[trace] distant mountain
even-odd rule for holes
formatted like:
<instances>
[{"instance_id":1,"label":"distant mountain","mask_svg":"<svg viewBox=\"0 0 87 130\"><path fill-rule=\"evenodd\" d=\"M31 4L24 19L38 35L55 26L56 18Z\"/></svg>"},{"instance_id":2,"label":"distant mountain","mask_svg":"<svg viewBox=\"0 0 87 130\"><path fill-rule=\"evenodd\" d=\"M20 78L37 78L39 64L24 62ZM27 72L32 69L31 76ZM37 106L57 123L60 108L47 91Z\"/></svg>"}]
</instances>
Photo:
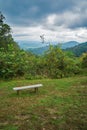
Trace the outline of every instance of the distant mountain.
<instances>
[{"instance_id":1,"label":"distant mountain","mask_svg":"<svg viewBox=\"0 0 87 130\"><path fill-rule=\"evenodd\" d=\"M41 43L41 42L28 41L20 41L19 43L18 41L18 46L19 44L20 48L25 50L38 48L46 46L46 45Z\"/></svg>"},{"instance_id":2,"label":"distant mountain","mask_svg":"<svg viewBox=\"0 0 87 130\"><path fill-rule=\"evenodd\" d=\"M83 43L82 43L71 48L64 49L66 50L64 51L69 51L73 52L76 56L79 56L83 53L87 52L87 42Z\"/></svg>"},{"instance_id":3,"label":"distant mountain","mask_svg":"<svg viewBox=\"0 0 87 130\"><path fill-rule=\"evenodd\" d=\"M79 45L79 43L75 41L68 41L70 42L66 42L61 45L61 48L64 49L74 47L74 46Z\"/></svg>"},{"instance_id":4,"label":"distant mountain","mask_svg":"<svg viewBox=\"0 0 87 130\"><path fill-rule=\"evenodd\" d=\"M45 47L33 48L27 49L27 51L29 51L37 55L41 55L45 53L44 52L48 50L49 46L43 46Z\"/></svg>"},{"instance_id":5,"label":"distant mountain","mask_svg":"<svg viewBox=\"0 0 87 130\"><path fill-rule=\"evenodd\" d=\"M17 43L19 44L17 45L21 46L19 47L25 50L33 48L33 49L45 47L48 45L46 44L42 44L41 42L29 41L21 41ZM79 44L78 42L74 41L68 41L70 42L66 42L62 44L59 44L55 42L50 44L52 45L56 46L54 45L58 45L63 49L64 49L68 48L73 47Z\"/></svg>"},{"instance_id":6,"label":"distant mountain","mask_svg":"<svg viewBox=\"0 0 87 130\"><path fill-rule=\"evenodd\" d=\"M45 44L43 44L40 42L24 41L20 41L22 42L18 42L18 44L20 47L22 49L33 52L35 54L39 54L40 55L44 53L44 52L48 50L49 46L49 45ZM73 47L78 45L81 44L75 41L68 41L70 42L66 42L62 44L54 43L51 44L51 45L56 46L58 45L60 48L65 49Z\"/></svg>"},{"instance_id":7,"label":"distant mountain","mask_svg":"<svg viewBox=\"0 0 87 130\"><path fill-rule=\"evenodd\" d=\"M73 47L80 44L81 43L79 43L75 41L69 41L71 42L67 42L62 44L53 44L53 46L58 46L63 49L64 49L68 48ZM44 54L44 52L48 50L49 46L42 46L44 47L34 48L29 48L26 50L33 52L34 54L38 54L39 55Z\"/></svg>"}]
</instances>

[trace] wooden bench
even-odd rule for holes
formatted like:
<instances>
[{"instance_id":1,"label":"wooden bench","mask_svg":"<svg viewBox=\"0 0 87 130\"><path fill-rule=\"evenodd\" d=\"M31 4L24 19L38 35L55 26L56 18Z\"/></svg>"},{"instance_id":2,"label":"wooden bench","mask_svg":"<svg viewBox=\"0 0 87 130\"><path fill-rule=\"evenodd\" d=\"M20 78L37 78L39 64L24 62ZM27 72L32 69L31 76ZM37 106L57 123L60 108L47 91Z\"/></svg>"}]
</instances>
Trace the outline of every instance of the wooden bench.
<instances>
[{"instance_id":1,"label":"wooden bench","mask_svg":"<svg viewBox=\"0 0 87 130\"><path fill-rule=\"evenodd\" d=\"M37 85L32 85L28 86L16 87L12 89L18 92L17 93L19 96L19 91L22 90L32 88L36 89L35 90L35 92L37 92L39 87L42 87L44 85L40 84L35 84Z\"/></svg>"}]
</instances>

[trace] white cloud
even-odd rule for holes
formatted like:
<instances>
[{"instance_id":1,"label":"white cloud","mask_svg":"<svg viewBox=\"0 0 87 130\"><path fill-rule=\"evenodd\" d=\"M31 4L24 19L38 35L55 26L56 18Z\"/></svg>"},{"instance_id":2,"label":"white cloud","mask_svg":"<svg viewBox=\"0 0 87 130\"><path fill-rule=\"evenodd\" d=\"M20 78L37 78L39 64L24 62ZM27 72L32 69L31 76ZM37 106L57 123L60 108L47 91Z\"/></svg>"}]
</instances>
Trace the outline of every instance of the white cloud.
<instances>
[{"instance_id":1,"label":"white cloud","mask_svg":"<svg viewBox=\"0 0 87 130\"><path fill-rule=\"evenodd\" d=\"M53 25L55 24L55 22L57 15L55 14L51 14L53 15L49 15L46 20L47 24L50 25L48 24Z\"/></svg>"},{"instance_id":2,"label":"white cloud","mask_svg":"<svg viewBox=\"0 0 87 130\"><path fill-rule=\"evenodd\" d=\"M74 29L75 28L82 27L86 27L87 26L86 22L87 23L86 21L87 17L87 10L85 10L84 13L80 11L67 11L60 14L51 14L44 20L43 20L46 27L50 28L51 29L56 27L57 30L57 27L61 26Z\"/></svg>"},{"instance_id":3,"label":"white cloud","mask_svg":"<svg viewBox=\"0 0 87 130\"><path fill-rule=\"evenodd\" d=\"M16 41L40 41L40 36L41 34L45 34L45 41L48 42L64 42L68 41L75 40L79 42L83 42L87 41L87 35L86 37L87 31L87 29L85 28L80 28L73 30L66 28L65 28L61 26L62 27L57 27L57 29L55 31L49 30L45 28L41 27L43 26L29 27L15 27L15 26L12 28L13 32L13 36Z\"/></svg>"}]
</instances>

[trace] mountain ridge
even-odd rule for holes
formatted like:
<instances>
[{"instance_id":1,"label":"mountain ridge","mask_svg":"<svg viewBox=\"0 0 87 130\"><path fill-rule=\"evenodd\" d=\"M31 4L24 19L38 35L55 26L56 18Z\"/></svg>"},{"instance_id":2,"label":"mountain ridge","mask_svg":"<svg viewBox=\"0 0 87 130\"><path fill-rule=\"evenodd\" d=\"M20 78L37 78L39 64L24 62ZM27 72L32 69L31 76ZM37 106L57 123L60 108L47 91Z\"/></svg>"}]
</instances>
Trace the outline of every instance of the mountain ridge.
<instances>
[{"instance_id":1,"label":"mountain ridge","mask_svg":"<svg viewBox=\"0 0 87 130\"><path fill-rule=\"evenodd\" d=\"M19 44L17 45L19 45L21 49L28 50L26 49L35 48L33 49L37 48L40 48L45 47L50 45L45 43L42 44L41 42L29 41L21 41L17 43ZM70 42L60 43L55 42L50 44L51 45L56 46L54 45L58 45L62 46L63 50L64 49L71 47L72 47L79 44L79 42L75 41L68 41Z\"/></svg>"},{"instance_id":2,"label":"mountain ridge","mask_svg":"<svg viewBox=\"0 0 87 130\"><path fill-rule=\"evenodd\" d=\"M28 43L30 42L24 42L26 43L23 42L19 44L20 48L25 50L28 51L29 51L37 55L40 55L45 54L43 53L49 49L49 45L58 46L65 51L69 51L73 52L76 56L80 56L82 53L87 51L87 46L86 48L87 45L85 45L87 42L81 43L80 43L76 41L70 41L66 42L61 44L62 43L58 44L60 43L52 44L47 45L49 44L44 44L37 42L32 42Z\"/></svg>"},{"instance_id":3,"label":"mountain ridge","mask_svg":"<svg viewBox=\"0 0 87 130\"><path fill-rule=\"evenodd\" d=\"M70 41L62 44L56 43L58 44L50 44L50 45L57 46L58 46L62 49L70 48L80 44L79 42L74 41ZM36 48L28 48L27 51L30 51L34 53L35 54L41 54L39 55L43 54L45 54L43 53L49 49L49 45L48 45L45 46Z\"/></svg>"},{"instance_id":4,"label":"mountain ridge","mask_svg":"<svg viewBox=\"0 0 87 130\"><path fill-rule=\"evenodd\" d=\"M66 48L65 51L70 51L76 55L74 56L79 56L83 53L86 53L87 51L87 42L83 42L85 43L82 43L73 47L69 48Z\"/></svg>"}]
</instances>

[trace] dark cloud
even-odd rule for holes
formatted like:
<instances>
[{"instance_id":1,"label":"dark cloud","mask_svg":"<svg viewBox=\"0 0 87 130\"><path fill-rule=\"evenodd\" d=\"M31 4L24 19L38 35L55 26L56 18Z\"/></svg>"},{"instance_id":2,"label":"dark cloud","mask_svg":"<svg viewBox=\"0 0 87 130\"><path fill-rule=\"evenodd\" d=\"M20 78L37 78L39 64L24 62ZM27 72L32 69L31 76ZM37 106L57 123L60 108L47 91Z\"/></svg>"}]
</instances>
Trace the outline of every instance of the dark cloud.
<instances>
[{"instance_id":1,"label":"dark cloud","mask_svg":"<svg viewBox=\"0 0 87 130\"><path fill-rule=\"evenodd\" d=\"M25 36L32 36L28 34L14 34L15 37L19 37L22 36L20 37Z\"/></svg>"},{"instance_id":2,"label":"dark cloud","mask_svg":"<svg viewBox=\"0 0 87 130\"><path fill-rule=\"evenodd\" d=\"M43 28L48 28L46 29L54 31L58 29L56 28L60 26L63 26L67 28L73 29L80 28L82 27L87 28L87 0L9 0L3 1L5 0L0 0L0 7L2 12L6 17L7 21L11 24L18 26L33 26L42 25ZM54 19L53 24L50 23L47 18L52 15L54 15L55 13L56 17Z\"/></svg>"}]
</instances>

